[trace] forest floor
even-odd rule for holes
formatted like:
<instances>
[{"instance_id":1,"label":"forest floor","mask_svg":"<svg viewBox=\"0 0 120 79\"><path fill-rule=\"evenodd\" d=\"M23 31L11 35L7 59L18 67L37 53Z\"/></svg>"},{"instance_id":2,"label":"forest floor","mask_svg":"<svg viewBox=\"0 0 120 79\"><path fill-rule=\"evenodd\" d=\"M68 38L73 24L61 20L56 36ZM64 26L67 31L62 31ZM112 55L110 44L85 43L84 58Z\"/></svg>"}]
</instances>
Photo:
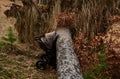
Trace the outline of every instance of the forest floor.
<instances>
[{"instance_id":1,"label":"forest floor","mask_svg":"<svg viewBox=\"0 0 120 79\"><path fill-rule=\"evenodd\" d=\"M38 59L37 55L41 54L42 51L40 50L35 51L34 48L32 49L27 46L27 44L22 44L16 43L13 45L17 46L17 50L9 52L4 49L6 51L2 51L1 47L0 50L0 79L56 79L56 77L55 70L50 67L49 66L46 70L42 71L36 69L35 64ZM10 8L11 4L12 3L8 0L0 0L0 44L1 42L1 37L5 36L8 31L7 31L10 26L14 28L15 20L14 18L8 18L4 15L4 11ZM111 53L108 58L110 58L113 64L116 63L120 63L120 61L117 62L115 62L119 59L120 60L120 45L119 47L120 43L120 22L116 23L111 26L111 30L109 30L107 34L108 38L108 40L110 40L115 41L111 43L117 43L113 45L115 46L113 48L111 44L111 49L112 47L115 52L116 52L115 55L117 59L114 60L112 57L113 54ZM23 51L18 51L18 50L22 50ZM117 72L118 76L120 75ZM117 70L113 70L114 72ZM15 33L16 35L16 32ZM110 39L111 38L113 39Z\"/></svg>"},{"instance_id":2,"label":"forest floor","mask_svg":"<svg viewBox=\"0 0 120 79\"><path fill-rule=\"evenodd\" d=\"M35 59L35 58L23 55L19 55L19 54L17 55L12 52L10 53L0 52L0 79L55 79L55 72L52 68L48 67L46 70L42 71L41 71L37 69L36 70L35 63L37 59ZM16 53L18 53L17 51Z\"/></svg>"},{"instance_id":3,"label":"forest floor","mask_svg":"<svg viewBox=\"0 0 120 79\"><path fill-rule=\"evenodd\" d=\"M10 51L12 52L4 51L5 50L7 50L7 48L5 48L3 51L2 48L0 48L0 79L56 79L55 70L50 67L49 66L46 70L42 71L41 71L37 69L36 70L35 64L37 60L38 60L37 55L41 54L41 51L37 50L39 51L29 50L29 48L27 46L27 45L15 43L15 46L19 46L19 50L22 50L21 54L19 51ZM1 37L5 36L8 31L7 31L10 26L13 27L14 27L15 19L13 18L8 18L4 15L4 11L10 8L11 4L12 3L8 0L0 0L0 41L2 40ZM24 49L24 53L23 51Z\"/></svg>"}]
</instances>

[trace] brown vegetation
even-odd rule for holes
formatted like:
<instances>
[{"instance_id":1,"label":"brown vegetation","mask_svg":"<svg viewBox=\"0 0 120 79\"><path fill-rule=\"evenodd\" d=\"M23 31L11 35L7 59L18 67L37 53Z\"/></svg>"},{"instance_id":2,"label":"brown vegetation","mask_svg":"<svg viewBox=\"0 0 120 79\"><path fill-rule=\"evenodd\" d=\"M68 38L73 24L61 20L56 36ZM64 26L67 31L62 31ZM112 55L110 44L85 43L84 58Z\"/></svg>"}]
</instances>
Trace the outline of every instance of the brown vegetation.
<instances>
[{"instance_id":1,"label":"brown vegetation","mask_svg":"<svg viewBox=\"0 0 120 79\"><path fill-rule=\"evenodd\" d=\"M117 0L68 0L49 0L43 4L37 4L32 2L32 0L29 3L29 0L26 0L30 5L23 3L23 6L18 6L15 4L13 4L9 11L4 12L9 16L13 16L15 17L17 21L16 22L15 27L18 33L18 39L22 42L34 44L34 36L47 32L52 31L56 27L55 23L55 19L59 13L61 13L58 17L57 21L59 27L64 26L62 27L67 27L67 26L71 27L75 27L74 38L74 46L79 58L82 68L83 73L84 73L89 69L94 69L93 63L98 63L99 61L98 57L99 57L100 52L104 49L102 48L103 46L106 54L107 60L106 60L110 67L106 70L100 74L100 76L104 74L106 74L113 79L115 79L113 78L119 79L120 69L119 67L120 63L120 47L119 45L120 41L118 40L120 36L119 32L120 30L119 28L120 16L119 1ZM69 19L69 20L66 24L65 21ZM118 28L116 29L114 31L114 28ZM67 11L66 13L63 11ZM74 17L75 19L72 18Z\"/></svg>"},{"instance_id":2,"label":"brown vegetation","mask_svg":"<svg viewBox=\"0 0 120 79\"><path fill-rule=\"evenodd\" d=\"M75 28L75 13L70 13L64 12L60 14L59 13L57 20L57 27L62 27Z\"/></svg>"}]
</instances>

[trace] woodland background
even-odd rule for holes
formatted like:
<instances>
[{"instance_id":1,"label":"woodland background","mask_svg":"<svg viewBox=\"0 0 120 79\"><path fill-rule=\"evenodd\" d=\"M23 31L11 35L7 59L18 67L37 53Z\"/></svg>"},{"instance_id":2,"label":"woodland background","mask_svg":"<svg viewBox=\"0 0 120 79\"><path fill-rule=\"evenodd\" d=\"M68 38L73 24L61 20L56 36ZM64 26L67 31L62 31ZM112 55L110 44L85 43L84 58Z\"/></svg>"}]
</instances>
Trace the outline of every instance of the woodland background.
<instances>
[{"instance_id":1,"label":"woodland background","mask_svg":"<svg viewBox=\"0 0 120 79\"><path fill-rule=\"evenodd\" d=\"M85 79L120 79L120 45L120 1L118 0L24 0L27 2L22 4L21 0L0 0L0 79L56 79L56 71L50 67L46 68L48 69L44 71L39 71L35 69L35 63L38 59L39 55L42 54L43 51L39 48L38 44L34 41L34 37L39 35L42 34L55 30L57 25L56 20L57 16L62 12L61 16L65 15L65 11L69 13L75 13L76 16L75 21L75 27L72 31L74 45L76 53L79 58L82 72Z\"/></svg>"}]
</instances>

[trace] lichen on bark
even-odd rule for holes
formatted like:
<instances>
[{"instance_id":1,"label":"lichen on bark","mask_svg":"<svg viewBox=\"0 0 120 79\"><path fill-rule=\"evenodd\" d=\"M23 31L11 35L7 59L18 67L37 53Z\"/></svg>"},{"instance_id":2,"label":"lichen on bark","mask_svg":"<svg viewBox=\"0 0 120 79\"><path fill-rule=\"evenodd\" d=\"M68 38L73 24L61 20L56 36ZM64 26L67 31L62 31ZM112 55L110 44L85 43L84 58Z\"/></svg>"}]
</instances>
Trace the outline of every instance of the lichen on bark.
<instances>
[{"instance_id":1,"label":"lichen on bark","mask_svg":"<svg viewBox=\"0 0 120 79\"><path fill-rule=\"evenodd\" d=\"M66 28L58 28L56 32L57 32L58 36L57 43L56 42L57 58L57 73L58 77L56 78L61 79L83 79L82 76L82 74L80 70L80 66L79 61L76 54L75 53L73 46L72 38L71 37L70 30Z\"/></svg>"}]
</instances>

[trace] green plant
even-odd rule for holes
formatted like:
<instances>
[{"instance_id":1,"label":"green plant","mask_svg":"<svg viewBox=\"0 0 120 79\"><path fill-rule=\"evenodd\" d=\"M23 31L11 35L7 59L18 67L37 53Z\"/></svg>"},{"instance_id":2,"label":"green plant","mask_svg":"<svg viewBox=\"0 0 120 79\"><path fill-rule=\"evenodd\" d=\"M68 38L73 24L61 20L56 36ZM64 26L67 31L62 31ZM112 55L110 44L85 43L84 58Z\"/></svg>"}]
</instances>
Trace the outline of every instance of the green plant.
<instances>
[{"instance_id":1,"label":"green plant","mask_svg":"<svg viewBox=\"0 0 120 79\"><path fill-rule=\"evenodd\" d=\"M99 61L98 63L93 63L93 69L90 70L89 68L89 70L85 72L84 77L84 79L108 79L108 77L105 72L109 67L109 66L106 61L106 57L105 52L106 54L105 50L106 52L105 48L106 49L104 44L102 44L100 50L98 57Z\"/></svg>"},{"instance_id":2,"label":"green plant","mask_svg":"<svg viewBox=\"0 0 120 79\"><path fill-rule=\"evenodd\" d=\"M7 37L2 37L3 40L9 43L10 43L10 50L14 49L13 48L13 44L16 40L16 39L13 32L12 27L10 27L8 28L8 32L6 36Z\"/></svg>"}]
</instances>

